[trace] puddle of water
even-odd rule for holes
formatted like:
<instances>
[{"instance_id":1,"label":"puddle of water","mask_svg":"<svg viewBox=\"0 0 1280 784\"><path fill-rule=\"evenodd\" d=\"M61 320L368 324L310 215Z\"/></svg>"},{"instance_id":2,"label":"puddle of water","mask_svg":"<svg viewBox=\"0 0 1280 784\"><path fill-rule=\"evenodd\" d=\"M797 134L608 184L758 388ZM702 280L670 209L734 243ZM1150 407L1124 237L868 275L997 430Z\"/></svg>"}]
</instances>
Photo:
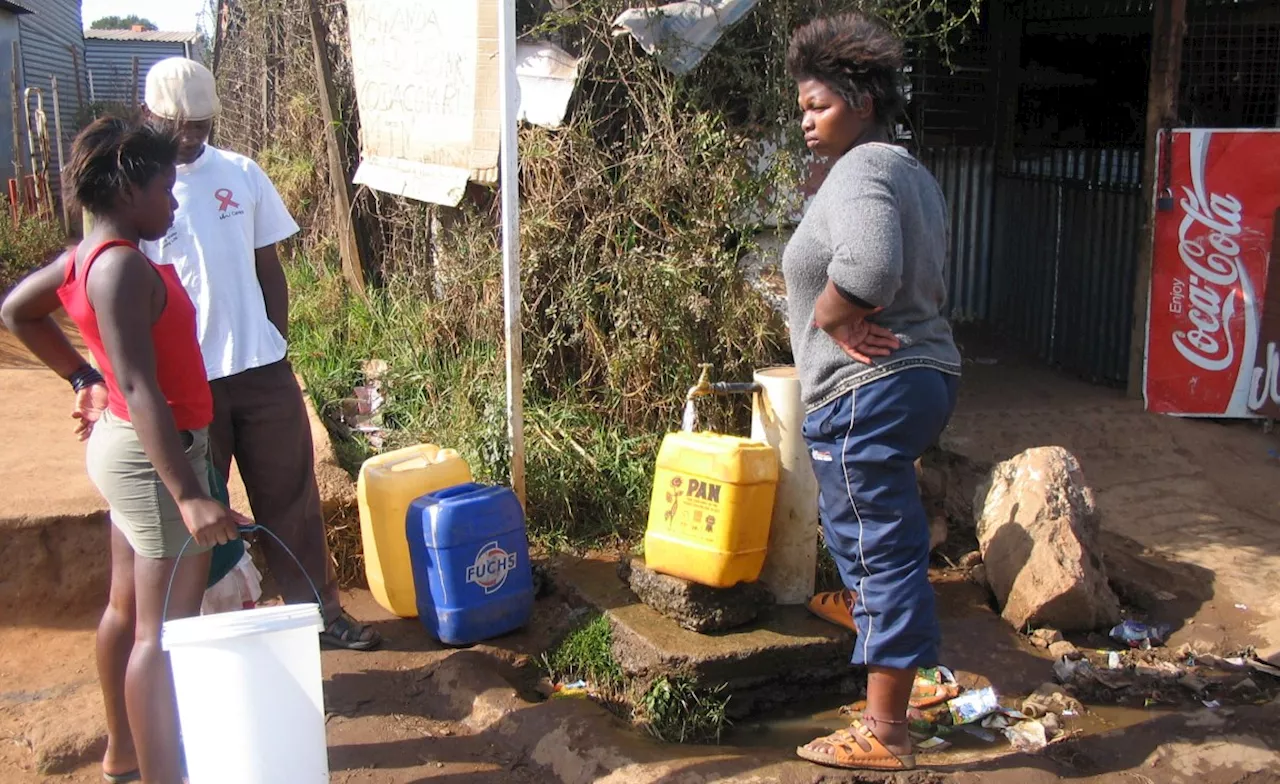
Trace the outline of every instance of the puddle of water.
<instances>
[{"instance_id":1,"label":"puddle of water","mask_svg":"<svg viewBox=\"0 0 1280 784\"><path fill-rule=\"evenodd\" d=\"M734 726L726 736L725 743L734 746L756 748L788 749L803 745L819 737L848 726L849 719L839 713L841 703L833 706L829 700L820 703L794 707L775 716L744 721ZM1174 713L1170 709L1150 710L1120 706L1086 706L1086 714L1062 719L1066 730L1087 736L1124 729ZM932 765L960 764L979 759L1015 753L1009 743L996 731L996 741L989 743L963 731L953 731L944 738L952 745L943 751L922 755Z\"/></svg>"}]
</instances>

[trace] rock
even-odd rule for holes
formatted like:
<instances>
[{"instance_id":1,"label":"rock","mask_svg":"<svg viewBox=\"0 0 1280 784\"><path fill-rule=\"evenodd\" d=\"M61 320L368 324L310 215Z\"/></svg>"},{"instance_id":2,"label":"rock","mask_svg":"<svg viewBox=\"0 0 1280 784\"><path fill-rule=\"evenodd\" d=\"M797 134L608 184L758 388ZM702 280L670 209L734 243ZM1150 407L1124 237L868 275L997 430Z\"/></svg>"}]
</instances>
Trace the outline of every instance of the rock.
<instances>
[{"instance_id":1,"label":"rock","mask_svg":"<svg viewBox=\"0 0 1280 784\"><path fill-rule=\"evenodd\" d=\"M975 584L985 589L990 590L990 584L988 579L986 567L982 564L978 564L970 569L968 575L968 579Z\"/></svg>"},{"instance_id":2,"label":"rock","mask_svg":"<svg viewBox=\"0 0 1280 784\"><path fill-rule=\"evenodd\" d=\"M945 516L936 516L931 519L929 524L930 544L930 551L936 550L940 546L946 542L948 535L948 525Z\"/></svg>"},{"instance_id":3,"label":"rock","mask_svg":"<svg viewBox=\"0 0 1280 784\"><path fill-rule=\"evenodd\" d=\"M1066 658L1073 658L1079 655L1079 650L1070 642L1060 640L1053 643L1048 646L1048 651L1055 660Z\"/></svg>"},{"instance_id":4,"label":"rock","mask_svg":"<svg viewBox=\"0 0 1280 784\"><path fill-rule=\"evenodd\" d=\"M965 554L958 562L959 567L967 569L971 569L976 566L982 564L982 557L980 552L975 550Z\"/></svg>"},{"instance_id":5,"label":"rock","mask_svg":"<svg viewBox=\"0 0 1280 784\"><path fill-rule=\"evenodd\" d=\"M1179 685L1198 695L1206 691L1208 687L1207 682L1200 678L1194 675L1186 675L1178 680Z\"/></svg>"},{"instance_id":6,"label":"rock","mask_svg":"<svg viewBox=\"0 0 1280 784\"><path fill-rule=\"evenodd\" d=\"M1034 448L995 467L975 496L975 509L981 510L977 524L977 534L988 580L1005 619L1016 628L1045 625L1066 631L1088 631L1112 625L1120 620L1119 601L1108 583L1098 544L1099 518L1093 491L1087 486L1076 458L1060 447Z\"/></svg>"},{"instance_id":7,"label":"rock","mask_svg":"<svg viewBox=\"0 0 1280 784\"><path fill-rule=\"evenodd\" d=\"M1049 648L1052 644L1063 641L1061 633L1055 629L1049 628L1042 628L1031 631L1030 638L1031 643L1039 648Z\"/></svg>"},{"instance_id":8,"label":"rock","mask_svg":"<svg viewBox=\"0 0 1280 784\"><path fill-rule=\"evenodd\" d=\"M774 595L761 583L743 583L727 589L712 588L650 570L638 558L619 564L619 574L641 601L656 611L670 618L687 630L702 633L732 629L755 620L762 610L774 605Z\"/></svg>"}]
</instances>

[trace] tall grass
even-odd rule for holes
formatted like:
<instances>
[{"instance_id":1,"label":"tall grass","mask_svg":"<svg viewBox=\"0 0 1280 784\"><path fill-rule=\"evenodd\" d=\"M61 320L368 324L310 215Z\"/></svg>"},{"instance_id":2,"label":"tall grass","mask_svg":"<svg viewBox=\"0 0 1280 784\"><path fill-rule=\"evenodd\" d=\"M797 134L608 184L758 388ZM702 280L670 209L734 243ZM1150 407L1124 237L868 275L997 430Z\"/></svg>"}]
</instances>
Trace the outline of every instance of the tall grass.
<instances>
[{"instance_id":1,"label":"tall grass","mask_svg":"<svg viewBox=\"0 0 1280 784\"><path fill-rule=\"evenodd\" d=\"M15 227L10 218L7 201L0 201L0 299L24 276L49 261L51 256L63 246L66 236L60 224L55 220L32 216L23 216Z\"/></svg>"},{"instance_id":2,"label":"tall grass","mask_svg":"<svg viewBox=\"0 0 1280 784\"><path fill-rule=\"evenodd\" d=\"M745 280L739 264L772 210L768 193L796 193L802 147L796 128L793 86L784 69L788 33L812 15L858 8L879 12L909 38L943 44L976 11L977 0L780 0L761 4L725 35L691 77L677 79L629 38L612 35L612 22L625 0L580 0L558 9L536 0L519 0L521 37L552 41L581 58L581 70L565 124L561 129L524 128L520 133L524 376L530 531L546 543L598 546L633 540L643 525L653 462L661 436L679 423L683 392L695 381L699 362L711 362L722 380L748 380L752 369L789 360L785 326ZM336 269L328 170L304 5L300 0L242 0L234 40L224 41L218 76L228 102L219 128L221 142L260 159L305 228L289 272L293 293L292 353L321 409L332 410L359 383L364 360L383 359L389 446L424 440L459 449L484 481L503 481L507 475L500 257L493 191L473 186L461 210L448 210L362 189L356 196L355 216L374 259L367 302L348 295ZM341 141L353 152L359 123L347 42L338 33L330 38L329 55L338 83ZM707 406L702 421L713 429L741 433L747 422L744 400ZM784 149L767 168L756 165L761 140L781 140ZM345 6L326 5L331 32L345 29ZM259 86L264 69L274 74L273 105ZM277 52L266 43L278 34L286 40ZM344 452L353 464L362 452L350 447Z\"/></svg>"}]
</instances>

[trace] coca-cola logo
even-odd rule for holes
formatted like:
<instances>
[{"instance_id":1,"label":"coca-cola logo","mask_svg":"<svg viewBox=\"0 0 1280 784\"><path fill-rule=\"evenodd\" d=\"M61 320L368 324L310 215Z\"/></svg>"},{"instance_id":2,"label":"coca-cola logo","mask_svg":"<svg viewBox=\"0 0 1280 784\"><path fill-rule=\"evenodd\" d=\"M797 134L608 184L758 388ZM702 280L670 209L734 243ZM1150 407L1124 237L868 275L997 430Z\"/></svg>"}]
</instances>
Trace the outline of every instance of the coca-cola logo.
<instances>
[{"instance_id":1,"label":"coca-cola logo","mask_svg":"<svg viewBox=\"0 0 1280 784\"><path fill-rule=\"evenodd\" d=\"M1191 328L1173 331L1173 346L1184 359L1200 369L1214 373L1228 371L1240 362L1242 344L1250 344L1248 330L1253 321L1252 285L1242 257L1242 236L1245 205L1234 194L1213 192L1207 188L1205 167L1210 134L1192 134L1190 141L1190 187L1184 186L1180 205L1184 215L1179 227L1179 257L1187 272L1186 318ZM1244 320L1236 318L1240 307L1245 309Z\"/></svg>"},{"instance_id":2,"label":"coca-cola logo","mask_svg":"<svg viewBox=\"0 0 1280 784\"><path fill-rule=\"evenodd\" d=\"M1185 216L1179 228L1179 255L1189 274L1189 306L1187 318L1195 328L1187 331L1174 331L1173 339L1174 346L1186 360L1207 371L1219 372L1232 367L1236 359L1236 343L1230 325L1235 314L1237 294L1236 283L1247 274L1240 262L1240 245L1236 239L1240 235L1243 205L1235 196L1212 193L1206 197L1203 191L1185 187L1181 204ZM1204 180L1193 172L1193 183L1201 186Z\"/></svg>"}]
</instances>

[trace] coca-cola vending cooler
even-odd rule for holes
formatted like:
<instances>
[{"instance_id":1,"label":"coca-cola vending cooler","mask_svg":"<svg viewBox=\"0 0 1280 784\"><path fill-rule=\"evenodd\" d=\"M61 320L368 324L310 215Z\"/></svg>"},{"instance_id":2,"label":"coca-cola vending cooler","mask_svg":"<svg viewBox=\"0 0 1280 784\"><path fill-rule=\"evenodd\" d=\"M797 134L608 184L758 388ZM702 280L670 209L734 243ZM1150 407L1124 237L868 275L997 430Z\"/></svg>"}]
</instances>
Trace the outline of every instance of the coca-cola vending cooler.
<instances>
[{"instance_id":1,"label":"coca-cola vending cooler","mask_svg":"<svg viewBox=\"0 0 1280 784\"><path fill-rule=\"evenodd\" d=\"M1277 216L1280 209L1280 130L1177 129L1161 134L1157 156L1159 167L1155 192L1153 260L1144 373L1144 396L1148 410L1167 414L1213 417L1280 417L1280 262L1276 262Z\"/></svg>"}]
</instances>

